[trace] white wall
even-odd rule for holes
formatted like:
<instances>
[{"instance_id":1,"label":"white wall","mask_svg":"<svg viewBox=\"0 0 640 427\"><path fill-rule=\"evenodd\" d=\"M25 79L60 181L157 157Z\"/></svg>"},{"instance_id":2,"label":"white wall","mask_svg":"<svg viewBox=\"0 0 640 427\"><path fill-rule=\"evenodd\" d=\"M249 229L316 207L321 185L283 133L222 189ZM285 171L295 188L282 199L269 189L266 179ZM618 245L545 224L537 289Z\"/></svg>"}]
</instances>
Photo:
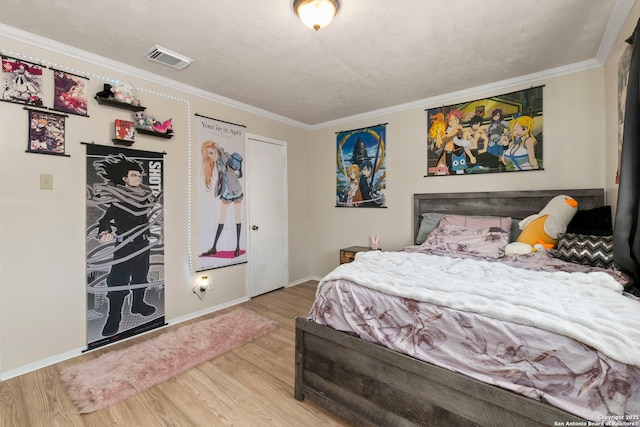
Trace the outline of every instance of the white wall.
<instances>
[{"instance_id":1,"label":"white wall","mask_svg":"<svg viewBox=\"0 0 640 427\"><path fill-rule=\"evenodd\" d=\"M316 195L311 201L313 242L315 251L312 273L321 277L337 265L339 248L355 245L369 246L369 235L380 235L380 244L383 249L396 250L413 243L413 216L412 193L587 188L603 188L605 179L604 104L603 67L585 71L561 76L523 86L507 88L497 93L506 93L544 84L543 102L544 122L544 170L531 172L457 176L425 177L427 128L425 108L432 108L440 105L426 105L420 108L324 129L314 132L311 147L313 158L309 173L314 177L312 193ZM387 209L359 209L335 208L335 131L354 129L387 122ZM450 103L454 103L496 95L496 91L463 99L452 99Z\"/></svg>"},{"instance_id":2,"label":"white wall","mask_svg":"<svg viewBox=\"0 0 640 427\"><path fill-rule=\"evenodd\" d=\"M164 172L165 206L165 292L167 321L181 320L246 299L246 264L213 270L207 274L214 279L214 287L201 302L192 292L195 277L189 263L188 208L189 130L191 125L192 143L197 140L194 113L246 125L248 132L287 142L289 159L290 277L293 282L307 274L306 228L299 224L307 219L307 204L302 202L308 193L306 168L298 159L306 157L308 131L261 114L254 114L213 101L204 94L200 96L73 58L12 39L0 37L0 45L5 55L33 57L33 62L54 63L61 69L89 74L89 117L69 116L66 122L66 157L27 153L28 127L27 113L22 105L0 102L0 142L3 151L0 157L0 286L0 378L6 378L66 356L79 354L86 346L85 208L85 148L81 142L111 145L114 118L130 118L130 112L98 105L92 97L104 84L104 78L131 81L142 89L137 93L148 113L160 119L173 118L174 138L168 139L137 135L133 149L166 152ZM39 190L39 174L53 174L54 190ZM47 70L44 75L51 78L45 90L45 106L52 106L52 72ZM195 151L192 163L192 180L200 179L199 151ZM192 231L192 255L197 256L195 224Z\"/></svg>"}]
</instances>

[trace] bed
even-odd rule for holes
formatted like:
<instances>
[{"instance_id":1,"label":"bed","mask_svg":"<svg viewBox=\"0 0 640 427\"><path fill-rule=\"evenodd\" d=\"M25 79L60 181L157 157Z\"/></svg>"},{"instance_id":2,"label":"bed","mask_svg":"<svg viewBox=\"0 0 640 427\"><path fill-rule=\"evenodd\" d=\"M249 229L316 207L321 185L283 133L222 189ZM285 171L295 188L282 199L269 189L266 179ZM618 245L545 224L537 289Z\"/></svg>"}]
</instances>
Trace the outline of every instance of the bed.
<instances>
[{"instance_id":1,"label":"bed","mask_svg":"<svg viewBox=\"0 0 640 427\"><path fill-rule=\"evenodd\" d=\"M600 422L613 421L629 423L617 425L640 425L640 369L635 359L620 361L611 359L611 351L601 352L572 338L546 331L550 338L563 340L561 345L571 356L555 354L551 351L534 354L541 364L535 374L523 373L512 368L514 359L533 351L521 338L534 328L497 319L511 328L511 341L521 345L502 346L500 335L493 338L502 353L487 355L486 349L472 348L480 343L491 345L484 337L474 336L474 329L465 323L497 321L489 316L449 307L436 303L425 303L397 295L387 295L387 288L365 290L373 303L364 304L370 312L358 314L355 329L323 323L326 318L346 317L351 314L338 315L335 307L323 301L333 292L349 301L347 312L356 306L353 298L360 298L358 281L374 280L372 276L384 276L400 288L406 284L396 277L405 276L401 270L375 270L387 260L400 265L408 258L434 256L412 252L417 246L408 247L407 254L360 253L353 264L370 262L371 277L349 265L341 266L322 280L309 318L296 318L295 399L302 400L307 398L358 425L498 426L587 425L588 421ZM427 194L414 194L414 239L418 239L425 213L510 217L516 221L541 210L552 197L566 193L577 200L581 211L592 211L604 206L604 191L599 189ZM453 343L453 331L425 327L419 341L401 339L426 350L419 354L411 354L386 342L382 345L369 335L372 322L382 325L382 337L415 330L416 321L408 321L392 333L386 319L405 316L386 309L387 305L398 304L423 315L421 323L454 321L463 337L458 345L459 349L480 354L478 365L500 363L500 369L492 368L514 386L484 376L483 372L468 371L464 364L469 358L444 345L445 340ZM589 410L577 407L595 381L600 381L601 395ZM551 382L550 389L537 390L528 383L530 379L543 381L538 376ZM613 286L606 273L582 275L578 277L603 279L603 286ZM424 361L441 349L447 360ZM582 361L583 365L567 366L566 357ZM610 276L624 284L624 276L617 272ZM451 258L466 265L468 260ZM576 265L579 274L585 267ZM433 311L426 316L422 309ZM386 308L376 313L380 305ZM633 304L640 303L628 297Z\"/></svg>"}]
</instances>

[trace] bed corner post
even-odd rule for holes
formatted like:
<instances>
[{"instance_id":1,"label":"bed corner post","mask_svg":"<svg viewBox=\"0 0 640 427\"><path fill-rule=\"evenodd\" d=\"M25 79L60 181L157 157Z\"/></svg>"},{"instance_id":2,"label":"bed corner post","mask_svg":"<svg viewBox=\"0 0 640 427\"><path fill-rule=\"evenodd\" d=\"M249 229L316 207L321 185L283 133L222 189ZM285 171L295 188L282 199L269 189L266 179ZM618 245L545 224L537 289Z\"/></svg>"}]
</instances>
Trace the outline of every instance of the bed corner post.
<instances>
[{"instance_id":1,"label":"bed corner post","mask_svg":"<svg viewBox=\"0 0 640 427\"><path fill-rule=\"evenodd\" d=\"M294 396L297 401L304 401L303 386L303 367L304 362L303 358L304 352L304 330L300 326L303 321L304 320L296 316L295 320L296 328L295 351L295 373Z\"/></svg>"}]
</instances>

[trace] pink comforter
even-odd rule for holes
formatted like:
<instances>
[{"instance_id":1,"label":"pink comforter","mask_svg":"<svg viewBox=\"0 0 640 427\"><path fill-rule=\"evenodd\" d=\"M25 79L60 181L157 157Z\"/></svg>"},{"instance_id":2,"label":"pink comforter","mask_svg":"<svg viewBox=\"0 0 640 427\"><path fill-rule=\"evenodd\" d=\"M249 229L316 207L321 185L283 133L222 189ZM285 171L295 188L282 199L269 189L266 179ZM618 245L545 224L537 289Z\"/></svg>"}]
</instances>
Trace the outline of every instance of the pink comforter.
<instances>
[{"instance_id":1,"label":"pink comforter","mask_svg":"<svg viewBox=\"0 0 640 427\"><path fill-rule=\"evenodd\" d=\"M338 330L353 333L366 340L380 344L397 351L550 404L589 420L603 422L605 416L640 414L640 367L620 363L593 349L570 338L541 330L537 328L493 319L480 315L381 293L344 280L325 281L319 288L308 319ZM528 268L537 269L525 259L532 258L536 263L539 257L512 258L509 262L529 264ZM543 268L555 268L552 263Z\"/></svg>"}]
</instances>

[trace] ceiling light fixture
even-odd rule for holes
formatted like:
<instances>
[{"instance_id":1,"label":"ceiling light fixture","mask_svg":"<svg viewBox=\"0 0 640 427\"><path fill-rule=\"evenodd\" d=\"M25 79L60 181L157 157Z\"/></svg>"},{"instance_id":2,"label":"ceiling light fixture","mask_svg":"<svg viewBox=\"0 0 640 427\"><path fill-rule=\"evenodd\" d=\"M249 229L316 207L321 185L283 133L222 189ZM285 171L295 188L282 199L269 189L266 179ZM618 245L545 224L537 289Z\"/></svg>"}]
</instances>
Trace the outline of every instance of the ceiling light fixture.
<instances>
[{"instance_id":1,"label":"ceiling light fixture","mask_svg":"<svg viewBox=\"0 0 640 427\"><path fill-rule=\"evenodd\" d=\"M293 0L293 8L295 12L300 18L304 25L317 31L322 28L326 27L337 13L339 8L338 0Z\"/></svg>"}]
</instances>

